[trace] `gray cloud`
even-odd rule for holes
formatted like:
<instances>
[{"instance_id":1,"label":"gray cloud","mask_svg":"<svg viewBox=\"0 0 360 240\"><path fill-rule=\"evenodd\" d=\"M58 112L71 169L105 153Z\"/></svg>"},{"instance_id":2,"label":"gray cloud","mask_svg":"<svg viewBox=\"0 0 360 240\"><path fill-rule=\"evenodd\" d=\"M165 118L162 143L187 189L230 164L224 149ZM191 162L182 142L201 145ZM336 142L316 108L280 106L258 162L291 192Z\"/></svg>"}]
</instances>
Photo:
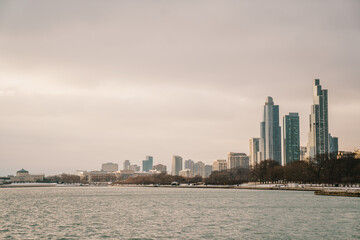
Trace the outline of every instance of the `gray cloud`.
<instances>
[{"instance_id":1,"label":"gray cloud","mask_svg":"<svg viewBox=\"0 0 360 240\"><path fill-rule=\"evenodd\" d=\"M105 2L93 1L26 1L1 1L0 6L0 136L0 174L10 174L23 166L32 171L55 173L83 168L89 169L98 168L101 162L108 161L122 162L125 158L139 164L146 154L154 155L155 161L169 164L173 153L209 163L218 158L224 158L228 151L248 151L248 139L259 134L262 106L266 96L271 95L279 106L282 115L290 111L298 111L301 117L302 145L307 141L308 116L312 99L312 78L320 78L324 87L330 90L330 127L333 134L339 136L341 150L359 147L359 129L354 128L359 121L360 61L360 18L358 1L258 1L109 1Z\"/></svg>"}]
</instances>

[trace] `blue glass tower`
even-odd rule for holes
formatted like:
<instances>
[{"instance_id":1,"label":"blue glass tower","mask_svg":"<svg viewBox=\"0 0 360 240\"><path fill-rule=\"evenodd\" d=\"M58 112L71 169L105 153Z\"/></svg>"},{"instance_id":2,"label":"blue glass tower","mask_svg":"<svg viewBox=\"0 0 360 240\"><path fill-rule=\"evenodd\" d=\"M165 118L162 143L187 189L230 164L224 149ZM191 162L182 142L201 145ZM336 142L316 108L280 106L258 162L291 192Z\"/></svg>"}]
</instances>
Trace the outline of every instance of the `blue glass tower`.
<instances>
[{"instance_id":1,"label":"blue glass tower","mask_svg":"<svg viewBox=\"0 0 360 240\"><path fill-rule=\"evenodd\" d=\"M260 157L261 161L266 160L276 160L281 166L281 129L279 125L279 106L274 104L272 97L267 97L264 107L263 120L260 124Z\"/></svg>"},{"instance_id":2,"label":"blue glass tower","mask_svg":"<svg viewBox=\"0 0 360 240\"><path fill-rule=\"evenodd\" d=\"M292 162L301 160L300 159L300 144L299 123L299 117L298 113L289 113L289 115L285 115L283 119L283 150L284 154L283 163L284 166L289 163Z\"/></svg>"}]
</instances>

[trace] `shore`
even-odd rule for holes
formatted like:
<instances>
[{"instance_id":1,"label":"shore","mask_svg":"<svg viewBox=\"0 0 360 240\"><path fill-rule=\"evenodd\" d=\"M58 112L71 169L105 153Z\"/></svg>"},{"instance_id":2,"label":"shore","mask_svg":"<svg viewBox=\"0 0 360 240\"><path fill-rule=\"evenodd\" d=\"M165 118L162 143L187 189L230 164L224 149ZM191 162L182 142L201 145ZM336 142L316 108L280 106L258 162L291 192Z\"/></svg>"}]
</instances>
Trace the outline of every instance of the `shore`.
<instances>
[{"instance_id":1,"label":"shore","mask_svg":"<svg viewBox=\"0 0 360 240\"><path fill-rule=\"evenodd\" d=\"M212 189L227 189L260 190L272 190L295 191L313 191L315 195L334 196L360 197L360 186L352 187L337 187L321 186L306 184L302 185L296 184L289 185L279 184L252 184L230 185L195 185L191 184L169 185L148 184L148 185L123 184L113 185L107 184L109 185L100 184L102 185L90 185L68 184L44 183L22 183L18 184L12 184L0 185L0 188L18 188L41 187L149 187L172 188Z\"/></svg>"},{"instance_id":2,"label":"shore","mask_svg":"<svg viewBox=\"0 0 360 240\"><path fill-rule=\"evenodd\" d=\"M256 190L273 190L296 191L310 191L315 192L313 193L317 195L338 196L343 196L360 197L360 187L335 187L313 186L306 186L306 185L299 187L282 185L280 184L269 184L249 185L243 184L245 185L187 185L183 184L174 186L168 185L127 185L123 184L121 185L112 185L115 187L151 187L174 188L185 188L208 189L233 189Z\"/></svg>"}]
</instances>

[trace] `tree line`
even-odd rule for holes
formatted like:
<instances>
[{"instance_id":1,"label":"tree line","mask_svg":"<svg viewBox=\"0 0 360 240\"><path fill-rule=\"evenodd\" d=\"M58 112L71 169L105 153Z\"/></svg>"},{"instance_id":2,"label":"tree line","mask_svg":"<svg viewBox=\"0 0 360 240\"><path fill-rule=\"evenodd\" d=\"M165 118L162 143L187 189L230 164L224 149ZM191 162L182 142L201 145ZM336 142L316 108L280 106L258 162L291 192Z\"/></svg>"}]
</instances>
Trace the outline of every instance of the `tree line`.
<instances>
[{"instance_id":1,"label":"tree line","mask_svg":"<svg viewBox=\"0 0 360 240\"><path fill-rule=\"evenodd\" d=\"M285 183L289 182L304 183L334 184L338 183L345 184L360 183L360 159L353 156L345 156L338 158L335 156L321 155L310 161L297 161L290 163L285 166L281 166L277 161L269 160L262 161L249 169L245 168L239 168L231 169L219 172L215 170L209 177L204 179L200 176L188 178L180 176L174 176L163 173L144 176L131 177L127 179L110 179L115 184L157 184L168 185L174 182L185 184L196 184L200 182L213 185L229 185L240 184L248 182L273 183ZM44 179L44 182L71 183L86 183L87 179L80 179L78 175L64 174L54 176L49 176Z\"/></svg>"},{"instance_id":2,"label":"tree line","mask_svg":"<svg viewBox=\"0 0 360 240\"><path fill-rule=\"evenodd\" d=\"M282 182L311 183L322 183L326 184L347 183L360 183L360 159L350 156L339 158L335 156L321 155L310 161L297 161L290 163L285 166L281 166L277 161L269 160L262 161L249 169L233 169L221 172L213 172L206 181L208 184L240 184L246 182L277 183Z\"/></svg>"}]
</instances>

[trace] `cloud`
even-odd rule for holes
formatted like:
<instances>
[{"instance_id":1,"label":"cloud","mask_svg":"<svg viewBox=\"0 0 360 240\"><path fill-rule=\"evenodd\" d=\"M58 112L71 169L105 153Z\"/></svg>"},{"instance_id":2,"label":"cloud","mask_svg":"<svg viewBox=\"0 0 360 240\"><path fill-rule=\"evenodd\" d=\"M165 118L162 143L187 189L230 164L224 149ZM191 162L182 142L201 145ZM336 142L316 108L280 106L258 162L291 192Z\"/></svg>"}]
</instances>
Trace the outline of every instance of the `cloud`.
<instances>
[{"instance_id":1,"label":"cloud","mask_svg":"<svg viewBox=\"0 0 360 240\"><path fill-rule=\"evenodd\" d=\"M320 78L324 88L329 89L330 129L339 137L340 148L347 149L359 144L357 129L349 131L349 126L360 120L356 111L360 101L359 95L360 31L359 2L317 1L297 1L290 3L286 1L203 1L181 2L157 1L109 1L102 3L95 1L73 1L69 3L61 1L32 1L28 2L2 1L0 7L0 135L0 156L3 165L1 174L9 174L26 164L40 172L44 166L53 173L84 168L93 169L105 161L123 162L126 158L139 164L144 155L154 154L155 162L170 163L172 153L209 163L218 158L224 158L228 151L248 152L248 139L259 135L262 106L267 96L273 96L276 104L280 105L281 116L291 111L300 112L302 145L306 144L309 112L312 101L312 78Z\"/></svg>"}]
</instances>

